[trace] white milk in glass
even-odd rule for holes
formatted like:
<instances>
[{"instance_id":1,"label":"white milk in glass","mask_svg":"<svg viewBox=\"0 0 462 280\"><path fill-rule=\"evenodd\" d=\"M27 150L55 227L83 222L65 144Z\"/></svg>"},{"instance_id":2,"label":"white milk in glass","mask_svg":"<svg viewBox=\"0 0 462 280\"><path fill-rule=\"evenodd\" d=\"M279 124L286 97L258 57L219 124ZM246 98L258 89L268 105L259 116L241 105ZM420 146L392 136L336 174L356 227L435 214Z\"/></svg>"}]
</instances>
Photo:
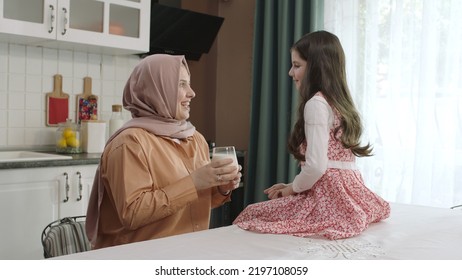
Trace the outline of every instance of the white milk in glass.
<instances>
[{"instance_id":1,"label":"white milk in glass","mask_svg":"<svg viewBox=\"0 0 462 280\"><path fill-rule=\"evenodd\" d=\"M215 160L227 158L231 158L233 161L232 165L238 167L237 155L236 157L236 155L234 146L229 146L227 147L217 147L213 148L212 155L212 160Z\"/></svg>"}]
</instances>

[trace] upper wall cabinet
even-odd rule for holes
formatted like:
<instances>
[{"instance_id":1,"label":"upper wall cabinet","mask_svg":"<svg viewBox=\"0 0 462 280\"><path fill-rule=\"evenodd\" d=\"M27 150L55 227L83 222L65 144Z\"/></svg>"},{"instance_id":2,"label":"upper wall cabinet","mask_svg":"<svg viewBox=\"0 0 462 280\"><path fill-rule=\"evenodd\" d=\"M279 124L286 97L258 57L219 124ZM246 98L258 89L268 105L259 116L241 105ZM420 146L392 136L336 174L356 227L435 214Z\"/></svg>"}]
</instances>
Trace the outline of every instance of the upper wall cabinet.
<instances>
[{"instance_id":1,"label":"upper wall cabinet","mask_svg":"<svg viewBox=\"0 0 462 280\"><path fill-rule=\"evenodd\" d=\"M150 0L0 0L0 40L4 42L19 43L54 48L68 49L100 53L121 54L130 54L143 53L149 51L150 19Z\"/></svg>"}]
</instances>

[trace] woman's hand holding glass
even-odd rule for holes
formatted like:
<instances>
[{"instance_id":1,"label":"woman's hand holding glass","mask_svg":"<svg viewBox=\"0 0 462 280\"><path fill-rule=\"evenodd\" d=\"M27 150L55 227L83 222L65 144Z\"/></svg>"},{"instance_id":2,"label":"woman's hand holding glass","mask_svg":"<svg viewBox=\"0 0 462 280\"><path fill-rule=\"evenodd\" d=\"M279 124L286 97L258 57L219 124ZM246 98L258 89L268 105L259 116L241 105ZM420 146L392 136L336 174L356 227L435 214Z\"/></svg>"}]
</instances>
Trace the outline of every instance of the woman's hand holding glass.
<instances>
[{"instance_id":1,"label":"woman's hand holding glass","mask_svg":"<svg viewBox=\"0 0 462 280\"><path fill-rule=\"evenodd\" d=\"M212 161L208 164L198 169L191 174L195 185L198 190L205 189L212 187L219 186L220 193L225 194L238 187L242 176L241 172L242 168L241 166L237 164L237 158L235 154L234 147L223 152L221 152L221 146L213 149Z\"/></svg>"},{"instance_id":2,"label":"woman's hand holding glass","mask_svg":"<svg viewBox=\"0 0 462 280\"><path fill-rule=\"evenodd\" d=\"M226 174L217 173L217 181L223 181L223 184L219 184L219 189L222 194L228 194L232 190L238 187L240 182L241 174L240 172L242 168L238 163L236 154L234 146L226 146L224 147L217 147L213 148L212 155L212 163L220 164L224 163L228 166L234 167L237 171L234 175L234 177L232 173L227 175L233 177L222 177ZM233 160L230 162L229 160Z\"/></svg>"}]
</instances>

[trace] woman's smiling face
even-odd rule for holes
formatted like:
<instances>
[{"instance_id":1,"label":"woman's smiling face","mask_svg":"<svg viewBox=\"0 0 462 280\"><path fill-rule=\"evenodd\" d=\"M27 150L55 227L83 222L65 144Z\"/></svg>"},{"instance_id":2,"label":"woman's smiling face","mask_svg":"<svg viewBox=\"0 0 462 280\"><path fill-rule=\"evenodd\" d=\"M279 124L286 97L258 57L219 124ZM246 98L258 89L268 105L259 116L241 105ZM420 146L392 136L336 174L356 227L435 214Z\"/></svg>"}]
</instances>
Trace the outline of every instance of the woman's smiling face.
<instances>
[{"instance_id":1,"label":"woman's smiling face","mask_svg":"<svg viewBox=\"0 0 462 280\"><path fill-rule=\"evenodd\" d=\"M302 81L305 73L307 62L307 61L300 57L300 56L298 52L299 51L293 50L291 52L291 57L292 65L288 73L295 83L297 90L300 90L301 84Z\"/></svg>"},{"instance_id":2,"label":"woman's smiling face","mask_svg":"<svg viewBox=\"0 0 462 280\"><path fill-rule=\"evenodd\" d=\"M192 89L190 85L190 76L185 66L181 64L180 70L179 85L179 91L177 109L175 119L181 121L189 119L190 115L190 105L191 99L195 97L195 93Z\"/></svg>"}]
</instances>

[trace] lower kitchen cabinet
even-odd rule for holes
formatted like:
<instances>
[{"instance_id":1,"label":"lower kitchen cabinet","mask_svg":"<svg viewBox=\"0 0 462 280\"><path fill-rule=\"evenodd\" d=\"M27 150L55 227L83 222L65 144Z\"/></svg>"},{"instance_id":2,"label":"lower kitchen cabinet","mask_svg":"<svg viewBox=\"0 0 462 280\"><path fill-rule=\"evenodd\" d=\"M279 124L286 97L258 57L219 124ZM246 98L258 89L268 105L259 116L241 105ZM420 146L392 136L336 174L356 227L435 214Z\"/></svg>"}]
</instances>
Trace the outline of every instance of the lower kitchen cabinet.
<instances>
[{"instance_id":1,"label":"lower kitchen cabinet","mask_svg":"<svg viewBox=\"0 0 462 280\"><path fill-rule=\"evenodd\" d=\"M2 224L0 243L0 259L43 259L43 253L41 238L41 233L48 224L55 220L70 216L85 215L94 176L97 168L96 164L84 165L38 168L6 169L0 170L0 204L2 209L0 213L0 220Z\"/></svg>"}]
</instances>

